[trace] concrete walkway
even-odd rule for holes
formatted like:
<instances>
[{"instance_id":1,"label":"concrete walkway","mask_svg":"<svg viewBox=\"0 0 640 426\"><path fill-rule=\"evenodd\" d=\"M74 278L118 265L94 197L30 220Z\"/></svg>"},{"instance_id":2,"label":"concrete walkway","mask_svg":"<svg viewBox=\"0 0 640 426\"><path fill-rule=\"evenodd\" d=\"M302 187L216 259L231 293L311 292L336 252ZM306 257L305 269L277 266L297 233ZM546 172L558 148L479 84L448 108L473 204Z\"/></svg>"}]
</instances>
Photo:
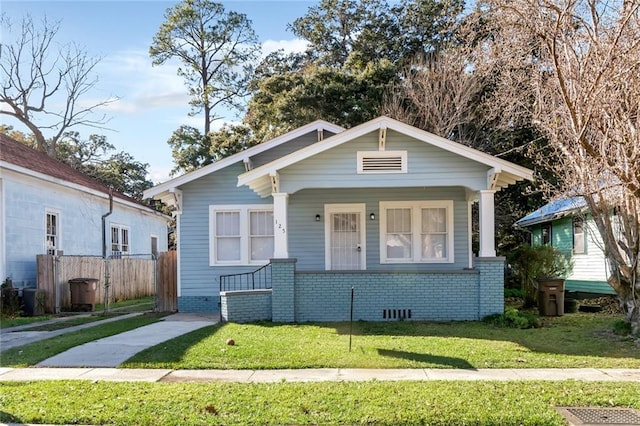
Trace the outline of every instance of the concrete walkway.
<instances>
[{"instance_id":1,"label":"concrete walkway","mask_svg":"<svg viewBox=\"0 0 640 426\"><path fill-rule=\"evenodd\" d=\"M38 367L116 367L139 352L168 340L178 337L203 327L217 323L217 318L182 314L175 314L165 318L161 321L112 336L83 344L56 355L37 364Z\"/></svg>"},{"instance_id":2,"label":"concrete walkway","mask_svg":"<svg viewBox=\"0 0 640 426\"><path fill-rule=\"evenodd\" d=\"M640 369L476 369L337 369L333 368L290 370L185 370L151 369L82 368L0 368L0 381L74 380L125 382L226 382L249 383L305 382L350 381L471 381L520 381L533 380L556 381L569 380L619 382L640 382Z\"/></svg>"},{"instance_id":3,"label":"concrete walkway","mask_svg":"<svg viewBox=\"0 0 640 426\"><path fill-rule=\"evenodd\" d=\"M158 322L126 332L80 345L40 362L38 367L116 367L137 353L150 347L206 326L216 324L219 320L219 316L176 313L168 316ZM133 313L53 331L29 331L30 327L39 326L45 323L33 324L29 326L15 327L3 330L0 334L0 350L4 350L87 328L136 316L143 313Z\"/></svg>"},{"instance_id":4,"label":"concrete walkway","mask_svg":"<svg viewBox=\"0 0 640 426\"><path fill-rule=\"evenodd\" d=\"M65 317L26 325L0 329L0 351L2 351L15 347L58 336L64 334L92 327L114 321L130 318L135 316L142 315L142 312L138 313L133 313L115 316L111 318L56 330L50 331L31 331L30 329L42 326L63 322L71 319L73 317ZM76 317L88 316L89 314L84 315L77 315Z\"/></svg>"}]
</instances>

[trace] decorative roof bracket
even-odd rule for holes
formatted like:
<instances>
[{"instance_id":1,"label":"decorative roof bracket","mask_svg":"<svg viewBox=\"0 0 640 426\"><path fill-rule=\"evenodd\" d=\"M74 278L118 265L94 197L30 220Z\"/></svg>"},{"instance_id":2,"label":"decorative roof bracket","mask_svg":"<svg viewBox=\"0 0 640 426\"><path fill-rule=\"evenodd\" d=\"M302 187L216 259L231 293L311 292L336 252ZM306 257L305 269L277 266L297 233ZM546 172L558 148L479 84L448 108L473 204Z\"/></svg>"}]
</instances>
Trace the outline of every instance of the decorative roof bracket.
<instances>
[{"instance_id":1,"label":"decorative roof bracket","mask_svg":"<svg viewBox=\"0 0 640 426\"><path fill-rule=\"evenodd\" d=\"M499 177L502 170L497 168L491 168L487 173L487 188L491 190L495 190L497 187Z\"/></svg>"},{"instance_id":2,"label":"decorative roof bracket","mask_svg":"<svg viewBox=\"0 0 640 426\"><path fill-rule=\"evenodd\" d=\"M379 151L385 151L386 145L386 136L387 128L383 126L379 128Z\"/></svg>"},{"instance_id":3,"label":"decorative roof bracket","mask_svg":"<svg viewBox=\"0 0 640 426\"><path fill-rule=\"evenodd\" d=\"M272 190L272 193L278 193L280 192L279 187L279 176L277 172L271 172L270 174L270 178Z\"/></svg>"},{"instance_id":4,"label":"decorative roof bracket","mask_svg":"<svg viewBox=\"0 0 640 426\"><path fill-rule=\"evenodd\" d=\"M253 164L251 158L247 157L243 159L243 161L245 169L246 172L251 171L253 168Z\"/></svg>"}]
</instances>

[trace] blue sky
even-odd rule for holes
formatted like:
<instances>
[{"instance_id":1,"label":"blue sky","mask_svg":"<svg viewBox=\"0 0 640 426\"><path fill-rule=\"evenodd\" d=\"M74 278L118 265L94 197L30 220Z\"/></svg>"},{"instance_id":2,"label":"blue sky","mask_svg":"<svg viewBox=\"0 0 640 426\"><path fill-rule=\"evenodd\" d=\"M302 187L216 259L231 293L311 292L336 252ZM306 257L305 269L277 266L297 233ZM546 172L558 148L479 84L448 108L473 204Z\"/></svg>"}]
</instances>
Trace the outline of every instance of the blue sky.
<instances>
[{"instance_id":1,"label":"blue sky","mask_svg":"<svg viewBox=\"0 0 640 426\"><path fill-rule=\"evenodd\" d=\"M155 184L167 180L173 166L170 149L166 142L174 131L182 124L189 124L202 130L202 119L188 116L188 95L182 80L175 75L177 63L153 68L147 52L153 38L163 20L166 9L174 5L177 1L142 0L138 1L106 0L98 1L92 0L58 1L1 0L1 11L17 23L26 13L38 20L45 16L50 20L58 20L62 22L56 41L62 44L73 42L79 44L92 57L102 58L95 72L99 80L94 90L84 99L89 102L118 97L118 101L101 110L111 118L106 126L111 130L95 129L79 127L75 129L85 138L92 133L105 135L118 151L123 150L131 154L138 161L149 163L150 178ZM288 24L318 2L298 0L237 0L222 2L226 9L247 14L263 46L263 53L283 48L289 50L302 50L305 44L286 29ZM23 130L19 124L2 115L0 119L2 123L12 125L19 130ZM216 126L222 125L224 121L238 120L231 113L228 118L217 122ZM3 42L7 42L12 34L1 34Z\"/></svg>"}]
</instances>

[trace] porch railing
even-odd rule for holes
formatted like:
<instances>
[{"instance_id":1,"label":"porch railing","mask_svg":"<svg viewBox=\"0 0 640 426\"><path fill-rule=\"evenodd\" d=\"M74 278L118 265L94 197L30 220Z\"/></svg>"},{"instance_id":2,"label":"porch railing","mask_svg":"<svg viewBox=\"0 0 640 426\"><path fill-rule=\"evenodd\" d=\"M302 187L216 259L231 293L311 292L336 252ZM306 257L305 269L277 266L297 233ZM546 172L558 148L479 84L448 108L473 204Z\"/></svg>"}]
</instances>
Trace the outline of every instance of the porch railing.
<instances>
[{"instance_id":1,"label":"porch railing","mask_svg":"<svg viewBox=\"0 0 640 426\"><path fill-rule=\"evenodd\" d=\"M271 265L270 263L252 272L224 275L220 275L220 291L254 290L255 289L272 289L271 278Z\"/></svg>"}]
</instances>

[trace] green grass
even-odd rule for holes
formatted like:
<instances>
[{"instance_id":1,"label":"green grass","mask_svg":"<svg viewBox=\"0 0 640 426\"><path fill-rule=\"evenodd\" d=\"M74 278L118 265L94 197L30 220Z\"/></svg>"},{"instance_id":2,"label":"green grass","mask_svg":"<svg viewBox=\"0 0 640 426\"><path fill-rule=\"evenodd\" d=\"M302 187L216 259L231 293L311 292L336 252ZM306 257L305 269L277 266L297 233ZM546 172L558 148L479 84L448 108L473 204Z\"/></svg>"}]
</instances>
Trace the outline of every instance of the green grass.
<instances>
[{"instance_id":1,"label":"green grass","mask_svg":"<svg viewBox=\"0 0 640 426\"><path fill-rule=\"evenodd\" d=\"M149 296L133 299L109 303L110 310L132 312L148 311L153 309L154 303L154 296ZM30 317L26 317L14 316L10 317L4 316L0 317L0 329L32 324L45 321L56 318L66 317L70 314L64 314L60 315L46 315ZM94 311L94 315L100 315L104 310L104 305L101 303L96 303ZM63 326L61 325L57 327L67 327L72 325ZM77 325L84 322L72 324ZM48 330L53 330L56 328L51 328Z\"/></svg>"},{"instance_id":2,"label":"green grass","mask_svg":"<svg viewBox=\"0 0 640 426\"><path fill-rule=\"evenodd\" d=\"M252 324L238 324L228 323L207 327L153 347L138 354L122 365L129 368L228 369L342 368L640 368L640 354L637 341L612 333L613 325L619 317L600 314L576 314L560 317L543 319L543 328L525 329L500 328L480 322L425 323L421 322L355 322L353 326L352 351L348 352L349 342L349 323L277 324L267 322ZM225 345L229 338L235 339L235 346Z\"/></svg>"},{"instance_id":3,"label":"green grass","mask_svg":"<svg viewBox=\"0 0 640 426\"><path fill-rule=\"evenodd\" d=\"M0 328L7 328L31 324L48 320L54 317L51 315L45 315L41 316L27 317L14 316L10 317L4 316L0 317Z\"/></svg>"},{"instance_id":4,"label":"green grass","mask_svg":"<svg viewBox=\"0 0 640 426\"><path fill-rule=\"evenodd\" d=\"M547 382L360 382L242 384L226 383L125 383L77 381L0 382L0 421L26 423L135 425L250 425L361 424L394 425L403 424L462 425L564 425L566 421L554 410L555 406L631 407L640 409L640 383L602 383L571 381Z\"/></svg>"},{"instance_id":5,"label":"green grass","mask_svg":"<svg viewBox=\"0 0 640 426\"><path fill-rule=\"evenodd\" d=\"M120 310L130 312L135 312L153 309L154 303L154 296L148 296L144 297L114 302L109 303L109 310ZM95 308L95 312L104 312L104 303L96 303Z\"/></svg>"},{"instance_id":6,"label":"green grass","mask_svg":"<svg viewBox=\"0 0 640 426\"><path fill-rule=\"evenodd\" d=\"M109 314L95 314L87 316L69 317L71 318L58 321L53 323L40 325L41 326L35 325L26 329L29 331L52 331L59 330L76 326L90 323L95 322L114 317L115 316L124 315L121 313L111 313Z\"/></svg>"},{"instance_id":7,"label":"green grass","mask_svg":"<svg viewBox=\"0 0 640 426\"><path fill-rule=\"evenodd\" d=\"M76 346L95 340L127 331L159 321L162 315L158 314L143 314L143 315L121 320L114 321L103 325L96 325L96 326L25 345L8 349L0 353L0 366L7 367L22 367L34 365L45 359Z\"/></svg>"}]
</instances>

